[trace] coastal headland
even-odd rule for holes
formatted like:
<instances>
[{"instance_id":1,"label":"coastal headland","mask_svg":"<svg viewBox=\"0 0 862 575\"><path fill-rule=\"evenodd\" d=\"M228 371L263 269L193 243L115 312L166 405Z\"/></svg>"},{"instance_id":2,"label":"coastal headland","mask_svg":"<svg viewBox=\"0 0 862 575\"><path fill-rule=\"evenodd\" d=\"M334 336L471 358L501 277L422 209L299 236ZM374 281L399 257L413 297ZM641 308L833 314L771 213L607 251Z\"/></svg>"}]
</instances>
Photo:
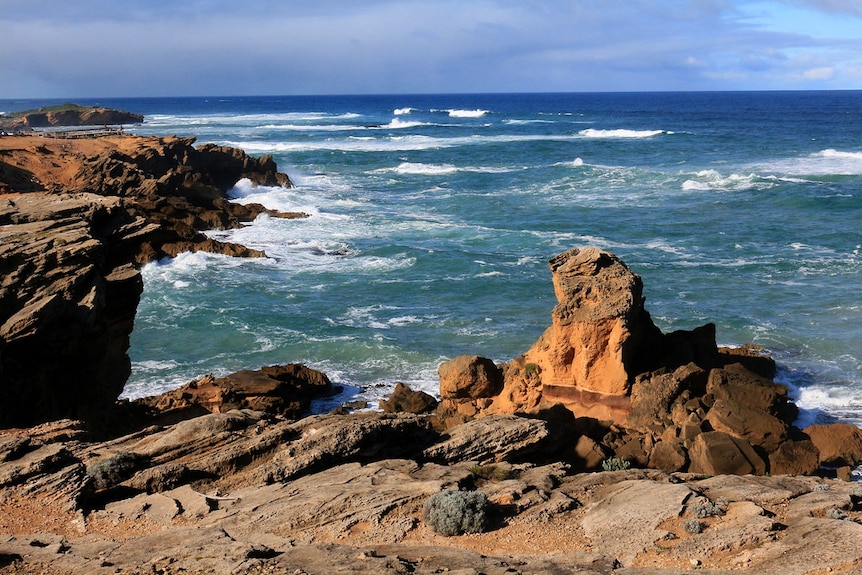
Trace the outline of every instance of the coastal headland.
<instances>
[{"instance_id":1,"label":"coastal headland","mask_svg":"<svg viewBox=\"0 0 862 575\"><path fill-rule=\"evenodd\" d=\"M225 192L243 177L257 184L291 186L270 157L254 158L239 150L173 137L108 136L74 140L31 135L0 136L0 573L654 573L862 573L862 486L846 479L862 459L862 430L844 423L795 428L797 412L784 387L774 381L774 362L758 348L719 349L713 324L664 335L644 309L641 278L613 254L594 248L575 248L550 257L549 268L557 299L548 329L524 354L502 365L466 352L440 365L440 400L398 385L379 413L343 407L330 414L307 415L312 399L336 392L326 375L297 363L263 367L218 378L208 375L159 397L117 402L131 367L126 352L142 285L140 265L185 251L204 250L241 257L266 257L263 253L209 239L202 231L243 225L264 212L281 217L304 217L230 202ZM427 501L439 492L483 493L479 532L445 536L429 515Z\"/></svg>"}]
</instances>

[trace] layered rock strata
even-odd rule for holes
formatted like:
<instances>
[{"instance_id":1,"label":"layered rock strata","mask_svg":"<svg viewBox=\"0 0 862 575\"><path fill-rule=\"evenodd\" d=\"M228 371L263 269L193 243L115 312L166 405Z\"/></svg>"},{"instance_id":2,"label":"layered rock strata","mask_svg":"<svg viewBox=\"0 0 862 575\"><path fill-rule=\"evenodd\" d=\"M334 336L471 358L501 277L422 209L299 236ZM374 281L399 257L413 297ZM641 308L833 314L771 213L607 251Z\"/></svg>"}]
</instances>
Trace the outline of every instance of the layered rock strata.
<instances>
[{"instance_id":1,"label":"layered rock strata","mask_svg":"<svg viewBox=\"0 0 862 575\"><path fill-rule=\"evenodd\" d=\"M202 250L238 256L264 256L263 252L214 240L201 233L206 229L236 227L264 212L279 217L300 217L305 214L281 214L257 205L241 205L229 202L225 192L244 177L257 184L291 186L288 176L279 173L271 157L253 158L239 150L211 145L194 147L194 138L109 137L71 141L22 136L0 137L0 426L23 426L64 417L82 418L97 425L121 392L131 370L127 352L137 305L143 288L139 268L145 262L186 251Z\"/></svg>"}]
</instances>

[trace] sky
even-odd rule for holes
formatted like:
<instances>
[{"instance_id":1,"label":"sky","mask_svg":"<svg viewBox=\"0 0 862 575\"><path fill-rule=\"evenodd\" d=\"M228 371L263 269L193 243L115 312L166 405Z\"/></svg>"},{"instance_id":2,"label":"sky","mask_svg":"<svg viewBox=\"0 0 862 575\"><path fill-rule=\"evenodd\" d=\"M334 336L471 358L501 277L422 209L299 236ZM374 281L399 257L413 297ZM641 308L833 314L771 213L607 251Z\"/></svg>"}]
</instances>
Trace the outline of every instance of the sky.
<instances>
[{"instance_id":1,"label":"sky","mask_svg":"<svg viewBox=\"0 0 862 575\"><path fill-rule=\"evenodd\" d=\"M0 99L99 97L286 95L414 93L654 91L862 89L862 0L242 0L0 0Z\"/></svg>"}]
</instances>

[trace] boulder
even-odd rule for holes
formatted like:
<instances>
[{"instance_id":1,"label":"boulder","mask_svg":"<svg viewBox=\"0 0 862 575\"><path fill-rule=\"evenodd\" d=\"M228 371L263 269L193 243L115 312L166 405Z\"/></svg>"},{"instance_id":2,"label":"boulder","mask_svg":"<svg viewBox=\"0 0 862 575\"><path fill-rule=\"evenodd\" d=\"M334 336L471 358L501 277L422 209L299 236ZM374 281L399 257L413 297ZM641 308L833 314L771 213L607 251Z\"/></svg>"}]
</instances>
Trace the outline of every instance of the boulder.
<instances>
[{"instance_id":1,"label":"boulder","mask_svg":"<svg viewBox=\"0 0 862 575\"><path fill-rule=\"evenodd\" d=\"M404 384L398 381L393 392L388 399L382 400L379 403L382 410L387 413L403 412L419 414L433 410L437 405L437 400L431 395L421 391L414 391Z\"/></svg>"},{"instance_id":2,"label":"boulder","mask_svg":"<svg viewBox=\"0 0 862 575\"><path fill-rule=\"evenodd\" d=\"M819 450L811 440L788 440L783 443L773 452L769 456L770 474L775 475L810 475L816 472L819 466Z\"/></svg>"},{"instance_id":3,"label":"boulder","mask_svg":"<svg viewBox=\"0 0 862 575\"><path fill-rule=\"evenodd\" d=\"M802 431L811 438L810 439L819 452L819 461L821 465L833 467L846 466L855 466L862 463L862 429L849 424L837 423L825 425L814 425L807 427Z\"/></svg>"},{"instance_id":4,"label":"boulder","mask_svg":"<svg viewBox=\"0 0 862 575\"><path fill-rule=\"evenodd\" d=\"M787 425L777 418L762 410L741 402L723 398L716 400L707 415L706 420L714 431L721 431L742 438L750 444L762 448L767 454L775 451L787 437Z\"/></svg>"},{"instance_id":5,"label":"boulder","mask_svg":"<svg viewBox=\"0 0 862 575\"><path fill-rule=\"evenodd\" d=\"M771 380L760 376L744 367L742 364L737 363L724 366L710 371L705 392L717 400L726 400L731 403L771 414L789 425L798 417L798 408L789 400L787 387Z\"/></svg>"},{"instance_id":6,"label":"boulder","mask_svg":"<svg viewBox=\"0 0 862 575\"><path fill-rule=\"evenodd\" d=\"M438 374L440 378L440 394L443 399L468 399L491 398L499 393L503 383L502 372L492 360L478 356L462 355L441 364L438 369Z\"/></svg>"},{"instance_id":7,"label":"boulder","mask_svg":"<svg viewBox=\"0 0 862 575\"><path fill-rule=\"evenodd\" d=\"M653 469L658 469L668 473L671 473L685 470L688 464L688 459L686 450L679 443L665 442L659 442L653 448L650 454L648 466Z\"/></svg>"},{"instance_id":8,"label":"boulder","mask_svg":"<svg viewBox=\"0 0 862 575\"><path fill-rule=\"evenodd\" d=\"M744 440L723 432L714 431L702 433L696 437L689 452L690 463L688 472L712 475L734 474L739 475L745 475L749 474L762 475L766 472L766 465L749 443Z\"/></svg>"}]
</instances>

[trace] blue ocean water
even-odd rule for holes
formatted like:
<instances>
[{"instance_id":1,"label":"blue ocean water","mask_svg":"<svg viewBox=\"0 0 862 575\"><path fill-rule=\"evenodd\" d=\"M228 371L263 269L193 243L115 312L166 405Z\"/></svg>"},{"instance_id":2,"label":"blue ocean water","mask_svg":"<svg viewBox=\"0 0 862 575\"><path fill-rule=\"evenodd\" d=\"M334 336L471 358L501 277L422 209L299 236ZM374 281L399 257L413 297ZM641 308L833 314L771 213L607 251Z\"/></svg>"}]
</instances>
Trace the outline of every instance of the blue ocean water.
<instances>
[{"instance_id":1,"label":"blue ocean water","mask_svg":"<svg viewBox=\"0 0 862 575\"><path fill-rule=\"evenodd\" d=\"M124 392L129 398L161 392L201 376L278 363L301 362L324 371L350 395L375 401L387 395L398 381L436 394L438 363L460 353L479 354L504 362L527 350L549 323L554 300L547 259L571 247L593 245L613 251L644 279L647 309L664 332L715 322L720 344L758 343L773 353L804 412L804 422L837 418L862 423L862 92L749 92L737 93L518 94L138 99L86 101L146 114L136 133L185 135L242 148L253 155L271 154L297 185L292 189L254 188L241 181L231 193L240 202L257 201L282 210L302 210L312 215L303 221L260 218L243 229L211 232L213 236L266 250L269 260L244 260L190 253L145 267L145 289L132 338L133 375ZM0 109L24 108L33 103L6 102Z\"/></svg>"}]
</instances>

